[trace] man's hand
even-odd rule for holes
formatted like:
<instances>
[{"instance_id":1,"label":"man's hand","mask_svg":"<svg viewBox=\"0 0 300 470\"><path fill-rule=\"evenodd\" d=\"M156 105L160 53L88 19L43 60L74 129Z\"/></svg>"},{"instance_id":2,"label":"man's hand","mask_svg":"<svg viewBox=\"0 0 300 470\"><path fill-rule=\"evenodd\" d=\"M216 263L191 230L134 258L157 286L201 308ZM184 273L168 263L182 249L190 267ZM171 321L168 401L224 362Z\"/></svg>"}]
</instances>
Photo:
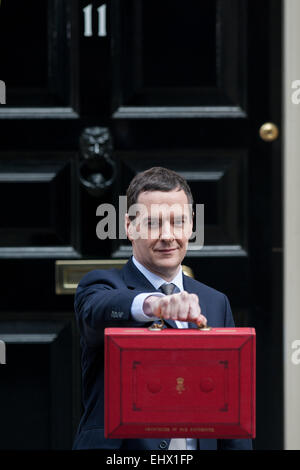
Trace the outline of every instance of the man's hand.
<instances>
[{"instance_id":1,"label":"man's hand","mask_svg":"<svg viewBox=\"0 0 300 470\"><path fill-rule=\"evenodd\" d=\"M144 302L144 311L149 315L153 315L159 318L168 319L179 321L193 322L199 326L207 326L207 319L201 313L198 297L196 294L192 294L182 290L182 292L162 297L152 296L147 297Z\"/></svg>"}]
</instances>

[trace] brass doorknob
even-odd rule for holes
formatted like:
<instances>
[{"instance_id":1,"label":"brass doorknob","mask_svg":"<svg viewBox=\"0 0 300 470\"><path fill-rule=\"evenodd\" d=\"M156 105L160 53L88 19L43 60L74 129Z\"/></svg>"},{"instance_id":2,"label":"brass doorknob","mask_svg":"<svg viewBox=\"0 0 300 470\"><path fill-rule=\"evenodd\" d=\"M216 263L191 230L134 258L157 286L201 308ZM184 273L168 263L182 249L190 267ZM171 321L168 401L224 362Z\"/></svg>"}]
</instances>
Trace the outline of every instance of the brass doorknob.
<instances>
[{"instance_id":1,"label":"brass doorknob","mask_svg":"<svg viewBox=\"0 0 300 470\"><path fill-rule=\"evenodd\" d=\"M275 124L271 122L266 122L268 123L265 123L260 127L259 134L262 139L263 140L267 142L272 142L277 139L277 138L279 134L279 130L276 124Z\"/></svg>"}]
</instances>

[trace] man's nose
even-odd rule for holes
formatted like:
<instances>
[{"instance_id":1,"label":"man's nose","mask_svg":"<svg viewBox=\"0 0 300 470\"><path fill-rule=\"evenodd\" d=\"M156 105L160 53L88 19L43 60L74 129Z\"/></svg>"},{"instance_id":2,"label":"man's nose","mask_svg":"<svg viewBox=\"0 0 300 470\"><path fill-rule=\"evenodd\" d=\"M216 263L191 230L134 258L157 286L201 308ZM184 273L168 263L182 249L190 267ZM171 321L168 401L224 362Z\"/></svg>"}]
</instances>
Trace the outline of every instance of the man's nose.
<instances>
[{"instance_id":1,"label":"man's nose","mask_svg":"<svg viewBox=\"0 0 300 470\"><path fill-rule=\"evenodd\" d=\"M168 240L166 241L174 240L174 234L170 222L165 221L162 225L161 230L160 238L163 240Z\"/></svg>"}]
</instances>

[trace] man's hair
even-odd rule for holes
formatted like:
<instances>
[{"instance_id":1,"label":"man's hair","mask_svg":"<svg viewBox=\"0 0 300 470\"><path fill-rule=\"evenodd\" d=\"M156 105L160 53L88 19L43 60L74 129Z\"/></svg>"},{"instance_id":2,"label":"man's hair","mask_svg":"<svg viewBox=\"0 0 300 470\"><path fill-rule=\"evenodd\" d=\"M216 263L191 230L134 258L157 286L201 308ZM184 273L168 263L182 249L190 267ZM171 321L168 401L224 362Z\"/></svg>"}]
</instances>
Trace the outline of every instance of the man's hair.
<instances>
[{"instance_id":1,"label":"man's hair","mask_svg":"<svg viewBox=\"0 0 300 470\"><path fill-rule=\"evenodd\" d=\"M193 205L193 197L189 186L185 179L175 172L169 169L161 167L153 167L145 171L137 174L132 180L127 190L127 211L132 205L137 203L139 194L146 191L161 191L168 192L174 190L183 190L187 197L189 204Z\"/></svg>"}]
</instances>

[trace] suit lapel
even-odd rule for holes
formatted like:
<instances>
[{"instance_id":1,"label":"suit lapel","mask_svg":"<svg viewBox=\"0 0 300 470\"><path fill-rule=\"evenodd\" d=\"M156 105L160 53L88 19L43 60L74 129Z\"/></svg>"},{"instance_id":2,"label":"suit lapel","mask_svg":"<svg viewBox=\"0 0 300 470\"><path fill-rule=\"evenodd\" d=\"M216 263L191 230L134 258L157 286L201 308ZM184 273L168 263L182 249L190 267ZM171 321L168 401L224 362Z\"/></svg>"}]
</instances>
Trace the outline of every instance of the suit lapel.
<instances>
[{"instance_id":1,"label":"suit lapel","mask_svg":"<svg viewBox=\"0 0 300 470\"><path fill-rule=\"evenodd\" d=\"M201 298L201 294L198 288L197 284L194 279L190 278L190 277L183 274L183 285L185 290L190 293L194 293L198 295L199 297L199 302L201 310L201 314L205 316L207 319L206 309L207 311L206 306ZM192 323L193 327L197 328L197 325L196 325Z\"/></svg>"},{"instance_id":2,"label":"suit lapel","mask_svg":"<svg viewBox=\"0 0 300 470\"><path fill-rule=\"evenodd\" d=\"M132 258L130 258L127 264L122 268L122 272L124 281L129 289L141 291L150 293L156 291L161 292L155 289L155 288L148 280L136 267L132 261ZM177 327L176 323L172 320L164 320L166 327L178 328Z\"/></svg>"},{"instance_id":3,"label":"suit lapel","mask_svg":"<svg viewBox=\"0 0 300 470\"><path fill-rule=\"evenodd\" d=\"M156 290L155 288L148 280L136 267L130 258L126 265L122 268L122 272L124 281L129 289L136 290L141 290L145 292L152 292Z\"/></svg>"}]
</instances>

